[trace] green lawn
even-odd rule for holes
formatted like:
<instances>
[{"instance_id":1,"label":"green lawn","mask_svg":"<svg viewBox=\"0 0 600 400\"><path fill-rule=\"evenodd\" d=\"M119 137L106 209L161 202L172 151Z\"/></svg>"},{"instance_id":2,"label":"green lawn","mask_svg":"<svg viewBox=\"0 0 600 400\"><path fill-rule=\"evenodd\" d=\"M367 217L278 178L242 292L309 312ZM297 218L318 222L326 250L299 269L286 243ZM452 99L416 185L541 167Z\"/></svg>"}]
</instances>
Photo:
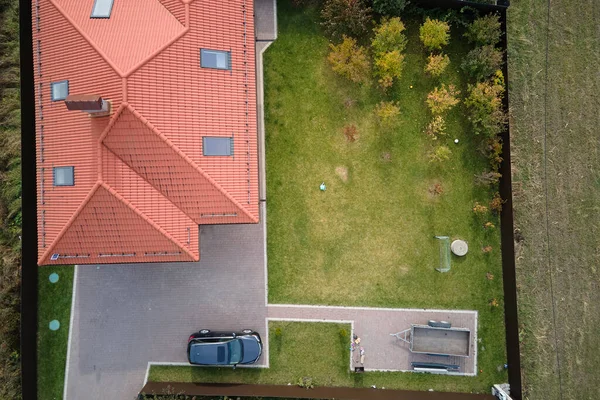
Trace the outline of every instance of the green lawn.
<instances>
[{"instance_id":1,"label":"green lawn","mask_svg":"<svg viewBox=\"0 0 600 400\"><path fill-rule=\"evenodd\" d=\"M71 306L74 266L53 266L51 267L39 267L38 276L38 400L60 400L63 396L63 389ZM56 331L51 331L48 324L55 319L59 321L61 327ZM54 272L59 275L59 281L53 284L49 280L49 275Z\"/></svg>"},{"instance_id":2,"label":"green lawn","mask_svg":"<svg viewBox=\"0 0 600 400\"><path fill-rule=\"evenodd\" d=\"M404 75L387 98L399 101L401 115L396 124L386 129L379 126L374 115L374 106L385 97L377 87L363 88L335 75L327 63L328 41L320 32L315 9L296 9L279 2L279 37L265 53L265 90L269 301L275 303L301 303L401 307L456 308L486 310L491 298L502 299L499 231L486 232L471 210L475 201L486 205L493 196L489 189L474 186L474 175L486 171L487 161L479 149L481 140L470 132L463 105L458 106L448 115L448 135L437 141L452 148L451 159L441 165L430 164L426 156L436 143L422 132L431 118L425 103L426 95L437 83L423 74L426 55L418 40L418 21L406 20L408 41ZM434 234L467 239L472 251L463 259L454 258L451 273L441 274L433 270L439 263L439 249ZM466 83L457 66L468 50L457 31L447 49L452 63L442 81L456 84L465 94ZM356 124L360 136L356 142L349 143L342 132L344 124ZM437 197L428 191L435 183L441 184L444 192ZM336 173L336 167L348 170L346 183ZM491 254L484 254L481 249L489 244L493 249ZM502 312L493 322L502 328ZM490 282L485 278L489 271L497 278ZM318 189L322 181L328 186L324 193ZM348 99L355 104L345 106ZM497 226L497 217L490 217Z\"/></svg>"},{"instance_id":3,"label":"green lawn","mask_svg":"<svg viewBox=\"0 0 600 400\"><path fill-rule=\"evenodd\" d=\"M261 384L298 384L300 378L310 377L314 386L368 387L375 385L380 388L415 390L426 390L431 389L452 391L489 393L489 381L501 378L487 370L476 378L394 372L390 373L370 372L359 374L349 372L349 338L350 326L344 324L285 322L271 322L269 326L270 352L270 368L239 368L235 370L228 368L213 368L154 366L150 369L149 381L177 382L234 383Z\"/></svg>"}]
</instances>

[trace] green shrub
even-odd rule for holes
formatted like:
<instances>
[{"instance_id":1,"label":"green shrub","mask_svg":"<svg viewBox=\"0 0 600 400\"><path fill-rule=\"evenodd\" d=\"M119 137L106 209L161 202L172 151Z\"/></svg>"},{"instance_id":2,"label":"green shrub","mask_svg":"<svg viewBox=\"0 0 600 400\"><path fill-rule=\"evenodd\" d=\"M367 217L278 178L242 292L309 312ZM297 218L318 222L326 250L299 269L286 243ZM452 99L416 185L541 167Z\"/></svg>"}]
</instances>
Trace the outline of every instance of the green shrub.
<instances>
[{"instance_id":1,"label":"green shrub","mask_svg":"<svg viewBox=\"0 0 600 400\"><path fill-rule=\"evenodd\" d=\"M303 378L299 378L298 383L297 381L298 386L306 389L312 389L314 388L313 379L310 377L301 377Z\"/></svg>"},{"instance_id":2,"label":"green shrub","mask_svg":"<svg viewBox=\"0 0 600 400\"><path fill-rule=\"evenodd\" d=\"M501 31L501 26L498 15L490 14L476 19L475 21L468 26L467 31L464 35L470 43L474 43L478 46L490 45L494 46L499 43L502 32Z\"/></svg>"},{"instance_id":3,"label":"green shrub","mask_svg":"<svg viewBox=\"0 0 600 400\"><path fill-rule=\"evenodd\" d=\"M432 120L426 127L425 133L434 140L437 140L438 136L446 134L446 125L445 118L440 115L436 115Z\"/></svg>"},{"instance_id":4,"label":"green shrub","mask_svg":"<svg viewBox=\"0 0 600 400\"><path fill-rule=\"evenodd\" d=\"M504 91L504 83L502 74L499 70L494 79L468 86L468 95L464 102L467 108L469 119L473 128L474 133L483 135L489 138L493 138L500 133L501 133L507 122L507 117L504 111L502 102Z\"/></svg>"},{"instance_id":5,"label":"green shrub","mask_svg":"<svg viewBox=\"0 0 600 400\"><path fill-rule=\"evenodd\" d=\"M371 9L366 5L365 0L326 0L322 10L321 15L323 20L322 24L326 33L333 39L341 39L343 35L357 37L361 37L367 34L371 25L372 16L371 15Z\"/></svg>"},{"instance_id":6,"label":"green shrub","mask_svg":"<svg viewBox=\"0 0 600 400\"><path fill-rule=\"evenodd\" d=\"M439 77L446 69L450 63L450 60L448 56L444 54L435 55L431 53L427 60L427 63L425 68L425 72L434 77Z\"/></svg>"},{"instance_id":7,"label":"green shrub","mask_svg":"<svg viewBox=\"0 0 600 400\"><path fill-rule=\"evenodd\" d=\"M496 136L497 137L489 138L488 141L486 151L490 165L492 171L498 171L503 160L502 153L502 142L500 138Z\"/></svg>"},{"instance_id":8,"label":"green shrub","mask_svg":"<svg viewBox=\"0 0 600 400\"><path fill-rule=\"evenodd\" d=\"M496 192L493 198L490 202L489 207L489 209L497 215L501 213L503 205L505 201L503 200L498 192Z\"/></svg>"},{"instance_id":9,"label":"green shrub","mask_svg":"<svg viewBox=\"0 0 600 400\"><path fill-rule=\"evenodd\" d=\"M438 146L429 154L429 158L430 162L436 162L440 163L445 161L449 159L452 152L451 151L447 146Z\"/></svg>"},{"instance_id":10,"label":"green shrub","mask_svg":"<svg viewBox=\"0 0 600 400\"><path fill-rule=\"evenodd\" d=\"M378 55L375 59L375 64L374 73L381 87L385 90L393 85L394 79L397 79L401 77L403 65L404 57L397 49L396 50Z\"/></svg>"},{"instance_id":11,"label":"green shrub","mask_svg":"<svg viewBox=\"0 0 600 400\"><path fill-rule=\"evenodd\" d=\"M375 112L381 124L385 126L389 125L400 113L400 109L397 102L391 101L387 102L383 101L378 103L375 109Z\"/></svg>"},{"instance_id":12,"label":"green shrub","mask_svg":"<svg viewBox=\"0 0 600 400\"><path fill-rule=\"evenodd\" d=\"M487 172L485 171L478 175L475 175L475 183L476 185L489 187L498 183L502 175L496 171L491 171Z\"/></svg>"},{"instance_id":13,"label":"green shrub","mask_svg":"<svg viewBox=\"0 0 600 400\"><path fill-rule=\"evenodd\" d=\"M332 67L333 71L350 80L357 83L367 83L369 80L370 70L370 66L366 51L363 47L357 45L356 40L343 35L343 42L338 45L330 44L331 51L328 57L328 60Z\"/></svg>"},{"instance_id":14,"label":"green shrub","mask_svg":"<svg viewBox=\"0 0 600 400\"><path fill-rule=\"evenodd\" d=\"M487 215L488 213L488 209L486 206L482 205L477 202L475 202L474 206L472 209L475 215L479 217L482 217Z\"/></svg>"},{"instance_id":15,"label":"green shrub","mask_svg":"<svg viewBox=\"0 0 600 400\"><path fill-rule=\"evenodd\" d=\"M407 0L373 0L373 10L378 13L382 15L389 16L395 16L399 15L403 11L407 4Z\"/></svg>"},{"instance_id":16,"label":"green shrub","mask_svg":"<svg viewBox=\"0 0 600 400\"><path fill-rule=\"evenodd\" d=\"M457 97L460 93L453 84L447 85L443 84L439 87L435 87L433 91L429 93L427 97L426 102L430 110L434 115L443 113L447 111L453 107L461 101Z\"/></svg>"},{"instance_id":17,"label":"green shrub","mask_svg":"<svg viewBox=\"0 0 600 400\"><path fill-rule=\"evenodd\" d=\"M374 37L371 44L374 55L377 55L397 50L402 53L406 46L406 38L403 33L405 27L400 18L396 17L390 19L384 18L379 26L374 29Z\"/></svg>"},{"instance_id":18,"label":"green shrub","mask_svg":"<svg viewBox=\"0 0 600 400\"><path fill-rule=\"evenodd\" d=\"M485 45L487 46L478 47L470 51L462 62L461 67L465 73L466 73L472 78L477 81L482 81L490 77L496 71L501 68L503 61L503 52L490 45Z\"/></svg>"},{"instance_id":19,"label":"green shrub","mask_svg":"<svg viewBox=\"0 0 600 400\"><path fill-rule=\"evenodd\" d=\"M448 23L436 19L432 20L428 16L420 28L420 39L425 47L430 50L440 50L443 46L448 44L450 36L449 33L450 28Z\"/></svg>"}]
</instances>

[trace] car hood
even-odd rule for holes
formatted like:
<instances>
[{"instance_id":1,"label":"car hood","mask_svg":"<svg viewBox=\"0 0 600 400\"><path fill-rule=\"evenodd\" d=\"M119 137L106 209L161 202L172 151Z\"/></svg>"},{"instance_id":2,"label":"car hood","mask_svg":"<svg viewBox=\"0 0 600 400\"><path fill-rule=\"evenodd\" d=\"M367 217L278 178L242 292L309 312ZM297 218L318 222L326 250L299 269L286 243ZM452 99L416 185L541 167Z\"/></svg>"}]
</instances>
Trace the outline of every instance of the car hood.
<instances>
[{"instance_id":1,"label":"car hood","mask_svg":"<svg viewBox=\"0 0 600 400\"><path fill-rule=\"evenodd\" d=\"M222 365L227 365L229 358L228 349L226 344L213 344L191 343L189 355L191 363L197 364Z\"/></svg>"},{"instance_id":2,"label":"car hood","mask_svg":"<svg viewBox=\"0 0 600 400\"><path fill-rule=\"evenodd\" d=\"M262 352L262 345L256 337L252 336L246 337L241 337L243 345L243 357L241 362L242 364L247 363L252 363L256 361L260 356Z\"/></svg>"}]
</instances>

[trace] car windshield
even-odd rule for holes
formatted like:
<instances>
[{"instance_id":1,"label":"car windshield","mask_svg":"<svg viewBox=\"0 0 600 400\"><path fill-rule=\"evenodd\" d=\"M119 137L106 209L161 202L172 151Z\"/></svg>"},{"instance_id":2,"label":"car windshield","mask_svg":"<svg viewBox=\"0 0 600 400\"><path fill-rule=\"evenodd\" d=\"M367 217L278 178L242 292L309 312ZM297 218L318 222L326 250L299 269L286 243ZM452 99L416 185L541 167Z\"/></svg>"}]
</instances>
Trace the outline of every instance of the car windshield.
<instances>
[{"instance_id":1,"label":"car windshield","mask_svg":"<svg viewBox=\"0 0 600 400\"><path fill-rule=\"evenodd\" d=\"M232 364L237 364L242 361L243 353L243 349L242 345L241 340L237 339L236 339L229 341L227 344L229 352L229 363Z\"/></svg>"}]
</instances>

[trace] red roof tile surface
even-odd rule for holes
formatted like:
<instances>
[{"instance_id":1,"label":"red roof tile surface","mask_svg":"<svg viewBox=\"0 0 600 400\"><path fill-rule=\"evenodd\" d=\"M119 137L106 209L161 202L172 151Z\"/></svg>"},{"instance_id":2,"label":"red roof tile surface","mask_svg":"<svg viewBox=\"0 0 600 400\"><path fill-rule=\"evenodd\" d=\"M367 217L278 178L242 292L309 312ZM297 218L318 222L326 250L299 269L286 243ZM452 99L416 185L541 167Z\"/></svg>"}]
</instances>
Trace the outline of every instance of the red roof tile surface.
<instances>
[{"instance_id":1,"label":"red roof tile surface","mask_svg":"<svg viewBox=\"0 0 600 400\"><path fill-rule=\"evenodd\" d=\"M199 224L258 223L258 178L253 0L202 1L176 0L114 0L110 18L98 19L90 18L94 0L33 0L33 40L35 69L38 209L38 261L40 265L74 263L120 263L166 261L193 261L199 259ZM93 118L85 112L67 110L64 101L51 101L51 83L68 79L70 95L99 95L111 103L111 115ZM200 49L231 51L231 70L200 68ZM233 156L203 157L204 136L233 138ZM74 166L74 186L53 186L53 166Z\"/></svg>"}]
</instances>

